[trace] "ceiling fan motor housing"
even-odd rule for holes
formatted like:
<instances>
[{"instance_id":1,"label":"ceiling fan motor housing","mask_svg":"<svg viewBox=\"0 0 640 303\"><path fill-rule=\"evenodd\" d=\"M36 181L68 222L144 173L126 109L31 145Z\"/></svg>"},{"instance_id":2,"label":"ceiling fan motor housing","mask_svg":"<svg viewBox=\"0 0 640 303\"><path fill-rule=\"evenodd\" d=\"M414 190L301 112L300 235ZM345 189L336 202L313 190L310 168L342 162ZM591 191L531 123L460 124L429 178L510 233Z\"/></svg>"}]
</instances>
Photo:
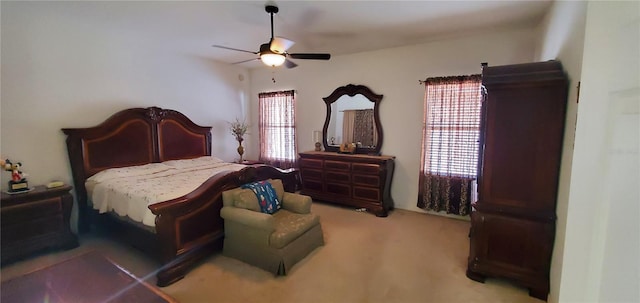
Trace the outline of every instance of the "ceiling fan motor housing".
<instances>
[{"instance_id":1,"label":"ceiling fan motor housing","mask_svg":"<svg viewBox=\"0 0 640 303\"><path fill-rule=\"evenodd\" d=\"M278 13L279 10L277 6L271 5L266 5L265 7L265 11L268 13Z\"/></svg>"},{"instance_id":2,"label":"ceiling fan motor housing","mask_svg":"<svg viewBox=\"0 0 640 303\"><path fill-rule=\"evenodd\" d=\"M265 54L276 54L275 52L271 51L270 47L270 43L263 43L265 44L261 44L259 52L260 55Z\"/></svg>"}]
</instances>

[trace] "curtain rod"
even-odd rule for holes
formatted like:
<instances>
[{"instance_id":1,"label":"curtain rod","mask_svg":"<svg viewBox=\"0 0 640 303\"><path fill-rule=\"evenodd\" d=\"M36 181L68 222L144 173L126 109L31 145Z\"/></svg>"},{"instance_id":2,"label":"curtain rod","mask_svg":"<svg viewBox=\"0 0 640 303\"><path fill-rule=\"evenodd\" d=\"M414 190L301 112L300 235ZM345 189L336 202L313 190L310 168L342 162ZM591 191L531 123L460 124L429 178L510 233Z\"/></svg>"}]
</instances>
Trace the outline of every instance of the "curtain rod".
<instances>
[{"instance_id":1,"label":"curtain rod","mask_svg":"<svg viewBox=\"0 0 640 303\"><path fill-rule=\"evenodd\" d=\"M454 79L461 80L463 80L472 79L483 76L480 74L473 74L469 75L450 76L442 77L430 77L424 80L419 80L419 84L423 85L424 84L428 82L438 82L450 80Z\"/></svg>"},{"instance_id":2,"label":"curtain rod","mask_svg":"<svg viewBox=\"0 0 640 303\"><path fill-rule=\"evenodd\" d=\"M296 93L297 93L297 91L292 89L290 90L273 91L265 92L261 92L257 95L268 95L283 94L291 92Z\"/></svg>"},{"instance_id":3,"label":"curtain rod","mask_svg":"<svg viewBox=\"0 0 640 303\"><path fill-rule=\"evenodd\" d=\"M373 110L373 108L367 108L363 109L355 109L345 110L341 110L338 112L354 111L360 111L369 110Z\"/></svg>"},{"instance_id":4,"label":"curtain rod","mask_svg":"<svg viewBox=\"0 0 640 303\"><path fill-rule=\"evenodd\" d=\"M424 80L418 80L419 84L421 85L425 84L428 80L436 78L451 78L449 77L431 77ZM486 62L482 62L481 65L481 71L484 67L485 69L488 65L488 63ZM474 75L462 76L451 76L454 77L465 77L476 76L479 74L472 74ZM481 77L481 74L480 75Z\"/></svg>"}]
</instances>

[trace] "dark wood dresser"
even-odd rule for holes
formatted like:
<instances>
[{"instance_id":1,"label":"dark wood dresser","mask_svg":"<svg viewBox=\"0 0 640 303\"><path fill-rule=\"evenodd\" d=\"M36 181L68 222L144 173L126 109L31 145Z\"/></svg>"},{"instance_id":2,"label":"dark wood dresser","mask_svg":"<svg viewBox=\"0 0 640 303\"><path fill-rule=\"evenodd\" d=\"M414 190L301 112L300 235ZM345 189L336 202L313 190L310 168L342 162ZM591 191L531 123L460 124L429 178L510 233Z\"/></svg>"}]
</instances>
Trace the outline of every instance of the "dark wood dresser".
<instances>
[{"instance_id":1,"label":"dark wood dresser","mask_svg":"<svg viewBox=\"0 0 640 303\"><path fill-rule=\"evenodd\" d=\"M31 191L26 193L12 194L2 193L1 200L1 259L2 265L48 248L72 248L78 246L77 237L70 231L70 216L74 198L70 195L71 186L65 186L49 189L44 186L37 186Z\"/></svg>"},{"instance_id":2,"label":"dark wood dresser","mask_svg":"<svg viewBox=\"0 0 640 303\"><path fill-rule=\"evenodd\" d=\"M474 203L471 218L470 251L468 262L467 276L474 280L483 282L486 276L499 277L510 279L528 288L531 296L545 300L549 292L549 270L555 235L556 205L567 101L568 81L560 63L556 61L483 68L483 83L484 93L482 115L481 147L478 183L478 201Z\"/></svg>"},{"instance_id":3,"label":"dark wood dresser","mask_svg":"<svg viewBox=\"0 0 640 303\"><path fill-rule=\"evenodd\" d=\"M390 193L390 188L393 175L395 156L375 156L359 154L341 154L334 152L310 151L300 153L300 160L299 164L302 181L302 193L308 195L317 200L350 206L364 208L380 217L386 217L389 210L393 208L393 200Z\"/></svg>"}]
</instances>

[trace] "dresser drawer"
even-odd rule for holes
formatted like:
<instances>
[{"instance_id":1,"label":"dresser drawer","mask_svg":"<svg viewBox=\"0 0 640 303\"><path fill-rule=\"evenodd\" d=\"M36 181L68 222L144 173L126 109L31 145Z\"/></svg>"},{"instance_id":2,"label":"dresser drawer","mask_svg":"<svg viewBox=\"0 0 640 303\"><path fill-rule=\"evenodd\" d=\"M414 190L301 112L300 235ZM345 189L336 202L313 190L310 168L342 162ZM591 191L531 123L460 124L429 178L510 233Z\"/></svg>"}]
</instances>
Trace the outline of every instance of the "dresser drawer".
<instances>
[{"instance_id":1,"label":"dresser drawer","mask_svg":"<svg viewBox=\"0 0 640 303\"><path fill-rule=\"evenodd\" d=\"M380 165L376 164L353 163L352 169L353 173L366 174L379 174L381 169L380 170Z\"/></svg>"},{"instance_id":2,"label":"dresser drawer","mask_svg":"<svg viewBox=\"0 0 640 303\"><path fill-rule=\"evenodd\" d=\"M322 169L323 167L323 161L321 160L315 159L311 159L301 158L299 161L299 166L302 168L311 168Z\"/></svg>"},{"instance_id":3,"label":"dresser drawer","mask_svg":"<svg viewBox=\"0 0 640 303\"><path fill-rule=\"evenodd\" d=\"M322 170L317 169L303 168L300 170L303 181L304 180L307 179L312 179L321 180L322 178Z\"/></svg>"},{"instance_id":4,"label":"dresser drawer","mask_svg":"<svg viewBox=\"0 0 640 303\"><path fill-rule=\"evenodd\" d=\"M312 191L319 192L323 192L323 182L320 180L303 179L302 181L303 187L303 192Z\"/></svg>"},{"instance_id":5,"label":"dresser drawer","mask_svg":"<svg viewBox=\"0 0 640 303\"><path fill-rule=\"evenodd\" d=\"M2 226L13 224L17 224L44 217L49 217L62 214L62 206L60 202L61 197L55 197L35 202L31 202L27 204L18 204L11 206L2 208Z\"/></svg>"},{"instance_id":6,"label":"dresser drawer","mask_svg":"<svg viewBox=\"0 0 640 303\"><path fill-rule=\"evenodd\" d=\"M354 186L353 189L353 198L365 200L376 201L376 202L381 200L380 191L378 188L362 187L358 186Z\"/></svg>"},{"instance_id":7,"label":"dresser drawer","mask_svg":"<svg viewBox=\"0 0 640 303\"><path fill-rule=\"evenodd\" d=\"M345 183L349 183L351 181L351 177L349 173L331 171L327 171L325 174L325 179L326 177L327 182Z\"/></svg>"},{"instance_id":8,"label":"dresser drawer","mask_svg":"<svg viewBox=\"0 0 640 303\"><path fill-rule=\"evenodd\" d=\"M353 184L356 185L379 187L380 185L380 177L377 175L360 175L354 174L353 177Z\"/></svg>"},{"instance_id":9,"label":"dresser drawer","mask_svg":"<svg viewBox=\"0 0 640 303\"><path fill-rule=\"evenodd\" d=\"M342 184L332 183L327 183L326 186L326 192L333 194L337 194L346 197L350 197L351 195L351 186Z\"/></svg>"},{"instance_id":10,"label":"dresser drawer","mask_svg":"<svg viewBox=\"0 0 640 303\"><path fill-rule=\"evenodd\" d=\"M351 163L347 162L339 161L325 160L324 166L325 164L325 169L336 170L345 171L349 171L351 167Z\"/></svg>"}]
</instances>

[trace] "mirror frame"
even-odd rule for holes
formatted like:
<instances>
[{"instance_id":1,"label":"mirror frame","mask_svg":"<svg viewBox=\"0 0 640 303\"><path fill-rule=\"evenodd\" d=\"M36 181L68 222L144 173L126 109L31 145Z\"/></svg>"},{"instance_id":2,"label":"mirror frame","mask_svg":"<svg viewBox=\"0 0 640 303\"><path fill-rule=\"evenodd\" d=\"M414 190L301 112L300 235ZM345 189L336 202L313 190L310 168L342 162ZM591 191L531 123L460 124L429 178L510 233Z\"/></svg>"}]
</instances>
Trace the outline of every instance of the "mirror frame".
<instances>
[{"instance_id":1,"label":"mirror frame","mask_svg":"<svg viewBox=\"0 0 640 303\"><path fill-rule=\"evenodd\" d=\"M379 155L383 140L383 133L381 123L379 116L379 105L384 95L379 95L372 92L367 86L361 85L348 84L348 85L339 87L332 92L329 96L322 98L326 104L326 117L323 129L323 143L325 151L334 152L339 152L339 146L333 145L329 145L327 139L327 132L331 116L331 105L341 97L345 95L353 97L357 94L361 94L374 104L374 117L376 129L378 137L375 147L360 147L356 149L355 153L360 154L366 154Z\"/></svg>"}]
</instances>

